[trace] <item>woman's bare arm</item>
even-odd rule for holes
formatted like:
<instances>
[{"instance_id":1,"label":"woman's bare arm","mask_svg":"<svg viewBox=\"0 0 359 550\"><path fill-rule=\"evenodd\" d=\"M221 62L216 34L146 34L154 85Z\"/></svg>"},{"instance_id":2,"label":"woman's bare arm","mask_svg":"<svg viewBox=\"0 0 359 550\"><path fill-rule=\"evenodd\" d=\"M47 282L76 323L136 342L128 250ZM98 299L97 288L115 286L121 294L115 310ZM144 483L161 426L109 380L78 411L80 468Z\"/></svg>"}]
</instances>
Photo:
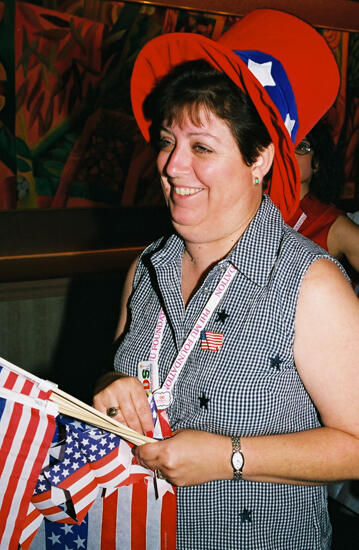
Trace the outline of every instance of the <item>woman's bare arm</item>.
<instances>
[{"instance_id":1,"label":"woman's bare arm","mask_svg":"<svg viewBox=\"0 0 359 550\"><path fill-rule=\"evenodd\" d=\"M124 331L126 327L127 322L128 308L128 303L130 296L132 292L132 288L135 271L138 263L139 258L136 258L131 265L128 271L124 284L121 300L120 312L119 321L116 329L115 336L115 341L117 341Z\"/></svg>"},{"instance_id":2,"label":"woman's bare arm","mask_svg":"<svg viewBox=\"0 0 359 550\"><path fill-rule=\"evenodd\" d=\"M114 372L107 373L98 380L93 401L94 407L104 413L111 407L117 408L117 414L114 418L120 422L125 424L138 432L146 434L151 434L153 430L153 424L152 415L150 410L145 392L141 383L137 378L127 376L120 372ZM128 301L132 292L132 287L134 275L138 260L137 258L130 267L125 281L122 295L119 320L115 336L115 341L118 340L126 329L128 312Z\"/></svg>"},{"instance_id":3,"label":"woman's bare arm","mask_svg":"<svg viewBox=\"0 0 359 550\"><path fill-rule=\"evenodd\" d=\"M355 270L359 272L359 226L354 223L351 219L344 215L337 218L329 230L327 244L329 253L338 259L341 255L345 255L345 256Z\"/></svg>"}]
</instances>

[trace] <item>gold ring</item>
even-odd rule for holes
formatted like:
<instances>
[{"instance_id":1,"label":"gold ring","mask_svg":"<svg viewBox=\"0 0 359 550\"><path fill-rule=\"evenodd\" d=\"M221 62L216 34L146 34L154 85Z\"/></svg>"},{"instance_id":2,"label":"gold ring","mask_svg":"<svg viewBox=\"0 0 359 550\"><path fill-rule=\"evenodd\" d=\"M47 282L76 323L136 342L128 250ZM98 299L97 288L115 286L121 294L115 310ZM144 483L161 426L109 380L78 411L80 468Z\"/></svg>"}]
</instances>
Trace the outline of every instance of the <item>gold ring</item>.
<instances>
[{"instance_id":1,"label":"gold ring","mask_svg":"<svg viewBox=\"0 0 359 550\"><path fill-rule=\"evenodd\" d=\"M110 417L114 417L116 416L118 412L118 408L116 407L111 407L107 409L106 414Z\"/></svg>"}]
</instances>

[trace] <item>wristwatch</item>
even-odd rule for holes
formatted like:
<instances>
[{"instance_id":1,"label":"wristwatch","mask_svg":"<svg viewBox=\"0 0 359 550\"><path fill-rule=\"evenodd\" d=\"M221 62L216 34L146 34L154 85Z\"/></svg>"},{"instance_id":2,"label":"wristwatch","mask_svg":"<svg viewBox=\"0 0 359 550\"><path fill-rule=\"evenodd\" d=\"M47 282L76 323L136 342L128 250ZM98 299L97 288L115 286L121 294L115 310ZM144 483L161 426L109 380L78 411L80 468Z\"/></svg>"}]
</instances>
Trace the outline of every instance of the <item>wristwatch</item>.
<instances>
[{"instance_id":1,"label":"wristwatch","mask_svg":"<svg viewBox=\"0 0 359 550\"><path fill-rule=\"evenodd\" d=\"M238 480L242 480L242 475L244 463L244 457L241 451L240 441L240 437L236 436L231 436L232 444L232 451L231 462L233 469L233 479Z\"/></svg>"}]
</instances>

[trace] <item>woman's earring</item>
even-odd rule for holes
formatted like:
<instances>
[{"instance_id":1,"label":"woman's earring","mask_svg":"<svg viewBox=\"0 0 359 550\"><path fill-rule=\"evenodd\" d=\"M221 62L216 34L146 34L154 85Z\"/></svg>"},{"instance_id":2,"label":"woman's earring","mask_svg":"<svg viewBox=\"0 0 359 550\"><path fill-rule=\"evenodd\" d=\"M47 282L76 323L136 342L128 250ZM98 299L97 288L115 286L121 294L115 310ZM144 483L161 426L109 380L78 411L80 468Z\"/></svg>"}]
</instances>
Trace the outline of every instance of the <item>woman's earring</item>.
<instances>
[{"instance_id":1,"label":"woman's earring","mask_svg":"<svg viewBox=\"0 0 359 550\"><path fill-rule=\"evenodd\" d=\"M254 184L255 186L259 185L260 181L261 180L257 177L255 177L254 180Z\"/></svg>"}]
</instances>

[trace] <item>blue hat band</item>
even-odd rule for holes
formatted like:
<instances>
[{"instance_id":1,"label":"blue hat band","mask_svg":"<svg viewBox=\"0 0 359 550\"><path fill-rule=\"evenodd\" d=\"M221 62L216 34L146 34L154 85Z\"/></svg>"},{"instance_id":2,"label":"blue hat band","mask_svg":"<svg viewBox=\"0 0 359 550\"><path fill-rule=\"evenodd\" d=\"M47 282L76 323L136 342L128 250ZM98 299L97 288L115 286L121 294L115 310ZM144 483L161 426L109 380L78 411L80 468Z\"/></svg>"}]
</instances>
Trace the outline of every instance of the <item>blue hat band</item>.
<instances>
[{"instance_id":1,"label":"blue hat band","mask_svg":"<svg viewBox=\"0 0 359 550\"><path fill-rule=\"evenodd\" d=\"M238 55L257 79L267 92L279 111L293 143L295 142L298 126L298 119L297 108L294 94L290 83L286 73L282 65L278 60L271 56L262 52L249 50L243 51L234 50L234 53Z\"/></svg>"}]
</instances>

